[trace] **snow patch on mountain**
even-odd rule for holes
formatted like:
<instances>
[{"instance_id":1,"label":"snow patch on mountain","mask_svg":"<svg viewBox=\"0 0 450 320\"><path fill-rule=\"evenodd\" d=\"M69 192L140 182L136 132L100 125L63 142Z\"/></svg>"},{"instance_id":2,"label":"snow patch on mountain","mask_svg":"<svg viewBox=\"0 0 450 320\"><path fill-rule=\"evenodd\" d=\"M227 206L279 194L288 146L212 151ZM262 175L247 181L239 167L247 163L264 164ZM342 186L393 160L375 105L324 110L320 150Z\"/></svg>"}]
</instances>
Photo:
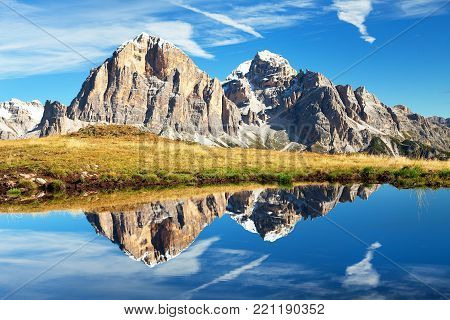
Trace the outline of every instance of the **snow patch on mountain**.
<instances>
[{"instance_id":1,"label":"snow patch on mountain","mask_svg":"<svg viewBox=\"0 0 450 320\"><path fill-rule=\"evenodd\" d=\"M13 98L9 101L5 102L0 102L0 139L14 139L23 138L39 124L44 112L44 107L38 100L34 100L31 102L25 102L15 98Z\"/></svg>"},{"instance_id":2,"label":"snow patch on mountain","mask_svg":"<svg viewBox=\"0 0 450 320\"><path fill-rule=\"evenodd\" d=\"M227 77L224 82L225 83L226 83L233 80L237 80L245 78L245 77L250 70L250 65L251 67L252 60L248 60L239 65L235 70L233 70L231 74L227 76Z\"/></svg>"}]
</instances>

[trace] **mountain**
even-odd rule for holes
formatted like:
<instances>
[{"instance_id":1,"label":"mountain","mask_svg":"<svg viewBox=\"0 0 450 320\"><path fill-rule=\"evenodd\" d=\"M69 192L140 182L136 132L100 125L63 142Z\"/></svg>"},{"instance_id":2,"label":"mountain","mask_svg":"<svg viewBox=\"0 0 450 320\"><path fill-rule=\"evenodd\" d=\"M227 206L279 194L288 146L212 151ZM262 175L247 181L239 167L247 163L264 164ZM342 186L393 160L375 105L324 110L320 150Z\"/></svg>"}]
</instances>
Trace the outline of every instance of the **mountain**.
<instances>
[{"instance_id":1,"label":"mountain","mask_svg":"<svg viewBox=\"0 0 450 320\"><path fill-rule=\"evenodd\" d=\"M81 90L68 108L67 115L70 119L86 122L93 122L138 125L147 128L154 133L173 138L183 138L194 141L196 136L213 137L217 138L223 135L235 135L239 124L240 114L236 106L226 98L219 80L210 78L205 72L201 71L185 53L170 43L143 33L133 40L126 43L116 50L111 58L106 60L101 66L93 70L82 86Z\"/></svg>"},{"instance_id":2,"label":"mountain","mask_svg":"<svg viewBox=\"0 0 450 320\"><path fill-rule=\"evenodd\" d=\"M168 261L178 255L192 244L204 228L213 223L215 219L227 214L247 231L258 234L265 241L273 242L288 235L300 220L312 219L326 215L339 203L346 202L353 202L357 196L365 200L378 189L377 185L370 187L357 184L352 186L322 185L312 185L295 187L291 189L277 189L273 188L257 190L241 191L230 193L218 193L179 199L162 200L109 211L105 209L99 212L85 212L86 218L98 233L109 239L131 258L151 266Z\"/></svg>"},{"instance_id":3,"label":"mountain","mask_svg":"<svg viewBox=\"0 0 450 320\"><path fill-rule=\"evenodd\" d=\"M332 153L367 151L371 153L379 153L395 155L404 155L411 150L407 147L414 143L411 147L418 146L427 151L430 156L446 155L450 148L450 129L437 122L414 113L404 106L388 107L364 87L360 87L354 90L348 85L335 85L322 74L310 71L296 72L282 56L266 51L261 51L253 59L240 65L228 76L223 84L226 96L237 105L241 112L243 121L262 146L269 147L281 143L281 147ZM284 138L279 139L284 133Z\"/></svg>"},{"instance_id":4,"label":"mountain","mask_svg":"<svg viewBox=\"0 0 450 320\"><path fill-rule=\"evenodd\" d=\"M12 99L7 102L0 102L0 139L16 139L24 137L31 134L30 133L34 130L41 120L44 110L43 105L37 100L30 102L24 102L17 99Z\"/></svg>"},{"instance_id":5,"label":"mountain","mask_svg":"<svg viewBox=\"0 0 450 320\"><path fill-rule=\"evenodd\" d=\"M267 51L258 52L253 59L242 63L221 83L200 70L187 55L171 43L144 33L119 47L103 64L92 70L75 99L67 107L57 102L48 101L45 105L41 120L32 122L36 126L34 134L41 136L71 132L90 124L126 124L135 126L169 138L194 141L207 145L230 147L234 146L288 150L304 150L330 153L361 152L418 157L447 159L450 154L450 130L447 119L427 118L412 112L405 106L388 107L364 87L353 90L349 85L335 85L322 74L307 70L297 72L284 57ZM22 127L23 121L9 120L9 124L1 123L2 139L26 137L32 125L20 130L5 129L13 127Z\"/></svg>"},{"instance_id":6,"label":"mountain","mask_svg":"<svg viewBox=\"0 0 450 320\"><path fill-rule=\"evenodd\" d=\"M445 118L436 116L432 116L432 117L427 118L434 123L440 125L450 127L450 118Z\"/></svg>"}]
</instances>

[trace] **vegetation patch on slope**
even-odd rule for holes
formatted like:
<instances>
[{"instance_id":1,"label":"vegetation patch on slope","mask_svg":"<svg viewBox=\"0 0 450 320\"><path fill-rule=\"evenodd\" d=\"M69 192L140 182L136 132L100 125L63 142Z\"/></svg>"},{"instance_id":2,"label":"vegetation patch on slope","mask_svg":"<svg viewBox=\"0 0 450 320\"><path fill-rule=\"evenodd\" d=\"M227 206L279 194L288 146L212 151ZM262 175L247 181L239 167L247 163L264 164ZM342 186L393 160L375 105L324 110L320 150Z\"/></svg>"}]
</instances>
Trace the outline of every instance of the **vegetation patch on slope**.
<instances>
[{"instance_id":1,"label":"vegetation patch on slope","mask_svg":"<svg viewBox=\"0 0 450 320\"><path fill-rule=\"evenodd\" d=\"M170 140L143 132L137 128L125 126L98 126L86 128L77 133L65 136L54 136L45 138L10 141L0 141L0 150L2 157L0 165L0 201L13 201L40 198L59 193L74 194L134 188L188 186L200 186L217 184L250 182L261 183L278 183L284 185L302 181L321 182L350 182L389 183L403 187L450 187L450 161L418 160L361 154L349 154L335 155L306 152L285 152L272 150L208 147L192 143Z\"/></svg>"}]
</instances>

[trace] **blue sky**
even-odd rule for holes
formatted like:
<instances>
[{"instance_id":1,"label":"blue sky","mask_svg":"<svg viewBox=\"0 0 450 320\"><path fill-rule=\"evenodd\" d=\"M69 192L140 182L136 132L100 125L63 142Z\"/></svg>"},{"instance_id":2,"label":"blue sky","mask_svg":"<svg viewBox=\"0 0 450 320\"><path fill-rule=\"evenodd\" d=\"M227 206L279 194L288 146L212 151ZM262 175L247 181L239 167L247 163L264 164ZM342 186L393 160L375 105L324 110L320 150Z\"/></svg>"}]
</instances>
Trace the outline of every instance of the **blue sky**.
<instances>
[{"instance_id":1,"label":"blue sky","mask_svg":"<svg viewBox=\"0 0 450 320\"><path fill-rule=\"evenodd\" d=\"M77 93L91 68L103 62L118 45L142 32L158 35L173 42L187 52L201 68L213 76L223 79L240 63L253 57L257 51L265 49L284 55L294 67L322 72L336 84L350 84L355 88L364 85L388 105L403 104L425 115L439 115L450 117L450 42L448 36L450 30L449 5L447 0L279 0L275 2L242 0L218 1L182 0L172 1L154 0L104 1L98 0L60 1L38 0L0 0L0 102L14 97L24 100L58 100L68 104ZM349 71L342 73L357 61L373 52L373 54ZM384 45L400 34L398 38Z\"/></svg>"}]
</instances>

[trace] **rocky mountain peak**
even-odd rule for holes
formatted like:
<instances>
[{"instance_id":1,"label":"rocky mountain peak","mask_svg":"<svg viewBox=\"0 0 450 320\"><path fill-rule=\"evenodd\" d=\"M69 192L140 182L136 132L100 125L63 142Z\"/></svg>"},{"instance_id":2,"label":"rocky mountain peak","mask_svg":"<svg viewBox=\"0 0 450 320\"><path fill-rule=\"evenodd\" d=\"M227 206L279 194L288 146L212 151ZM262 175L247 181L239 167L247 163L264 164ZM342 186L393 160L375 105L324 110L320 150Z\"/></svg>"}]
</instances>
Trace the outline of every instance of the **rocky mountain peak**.
<instances>
[{"instance_id":1,"label":"rocky mountain peak","mask_svg":"<svg viewBox=\"0 0 450 320\"><path fill-rule=\"evenodd\" d=\"M226 98L219 80L211 78L197 67L193 61L181 50L165 40L143 33L119 47L112 56L90 74L78 95L72 102L68 109L68 115L71 119L92 122L127 124L143 126L155 133L174 138L188 138L197 135L212 135L231 134L236 131L240 116L235 105Z\"/></svg>"},{"instance_id":2,"label":"rocky mountain peak","mask_svg":"<svg viewBox=\"0 0 450 320\"><path fill-rule=\"evenodd\" d=\"M438 125L443 126L450 128L450 118L446 118L437 116L433 116L428 118L431 122Z\"/></svg>"},{"instance_id":3,"label":"rocky mountain peak","mask_svg":"<svg viewBox=\"0 0 450 320\"><path fill-rule=\"evenodd\" d=\"M236 69L232 71L230 75L226 78L224 83L234 80L244 79L248 73L249 73L252 62L252 60L248 60L240 64Z\"/></svg>"},{"instance_id":4,"label":"rocky mountain peak","mask_svg":"<svg viewBox=\"0 0 450 320\"><path fill-rule=\"evenodd\" d=\"M240 64L222 84L202 71L183 51L163 39L143 33L119 47L103 64L92 70L77 96L67 108L56 102L46 102L45 109L37 100L27 104L16 99L0 104L0 139L12 139L29 136L37 128L42 136L73 131L88 124L103 123L135 125L169 138L195 141L206 145L273 148L287 150L309 150L319 152L358 152L362 151L395 155L410 155L409 148L418 156L448 158L450 147L449 120L437 117L427 118L412 112L404 106L388 107L363 86L354 90L348 85L335 85L323 74L311 71L296 71L284 57L266 50L258 52L253 58Z\"/></svg>"},{"instance_id":5,"label":"rocky mountain peak","mask_svg":"<svg viewBox=\"0 0 450 320\"><path fill-rule=\"evenodd\" d=\"M257 53L251 63L249 69L247 76L253 85L255 85L261 88L273 87L284 83L288 81L297 74L296 70L290 65L288 61L279 55L266 50Z\"/></svg>"},{"instance_id":6,"label":"rocky mountain peak","mask_svg":"<svg viewBox=\"0 0 450 320\"><path fill-rule=\"evenodd\" d=\"M30 132L34 129L41 119L44 111L44 107L39 100L34 100L30 102L25 102L15 98L10 99L10 101L4 102L0 102L0 139L16 139L25 137Z\"/></svg>"},{"instance_id":7,"label":"rocky mountain peak","mask_svg":"<svg viewBox=\"0 0 450 320\"><path fill-rule=\"evenodd\" d=\"M333 87L332 81L327 78L327 77L320 73L307 70L304 74L302 79L303 87L304 89L308 89L320 87Z\"/></svg>"}]
</instances>

